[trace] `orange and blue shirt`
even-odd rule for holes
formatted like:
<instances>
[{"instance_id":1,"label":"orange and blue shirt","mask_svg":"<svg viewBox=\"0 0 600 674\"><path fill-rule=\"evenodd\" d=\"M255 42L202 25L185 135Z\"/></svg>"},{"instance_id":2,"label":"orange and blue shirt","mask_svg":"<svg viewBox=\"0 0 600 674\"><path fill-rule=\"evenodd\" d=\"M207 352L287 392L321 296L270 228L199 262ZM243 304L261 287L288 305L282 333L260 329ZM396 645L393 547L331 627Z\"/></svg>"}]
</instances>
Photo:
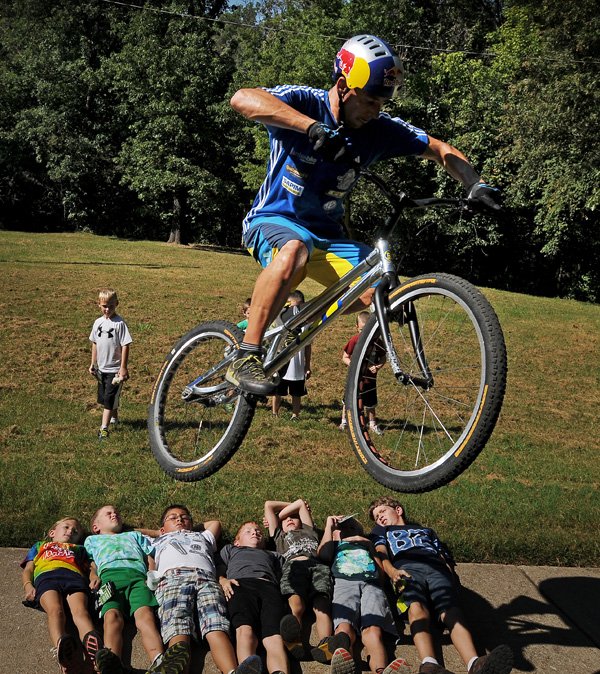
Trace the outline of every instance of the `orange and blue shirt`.
<instances>
[{"instance_id":1,"label":"orange and blue shirt","mask_svg":"<svg viewBox=\"0 0 600 674\"><path fill-rule=\"evenodd\" d=\"M33 578L34 583L42 574L50 571L63 570L70 571L84 577L88 574L90 566L90 557L83 545L49 541L37 541L30 549L20 566L25 567L28 562L34 561Z\"/></svg>"}]
</instances>

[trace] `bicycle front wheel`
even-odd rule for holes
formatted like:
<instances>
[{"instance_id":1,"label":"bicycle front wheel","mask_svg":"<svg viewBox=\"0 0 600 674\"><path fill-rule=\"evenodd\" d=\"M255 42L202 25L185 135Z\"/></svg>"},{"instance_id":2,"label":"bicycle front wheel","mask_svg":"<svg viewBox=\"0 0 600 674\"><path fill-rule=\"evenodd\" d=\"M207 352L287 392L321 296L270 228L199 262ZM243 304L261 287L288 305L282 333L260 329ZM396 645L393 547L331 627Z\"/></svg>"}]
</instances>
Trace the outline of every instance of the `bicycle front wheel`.
<instances>
[{"instance_id":1,"label":"bicycle front wheel","mask_svg":"<svg viewBox=\"0 0 600 674\"><path fill-rule=\"evenodd\" d=\"M506 385L506 349L500 324L492 307L480 291L463 279L446 274L432 274L411 279L390 294L389 322L391 335L404 377L396 378L389 363L385 363L385 349L376 315L369 319L353 352L345 393L348 427L354 450L365 469L380 483L393 490L411 493L419 493L443 486L459 475L474 461L490 437L500 412Z\"/></svg>"},{"instance_id":2,"label":"bicycle front wheel","mask_svg":"<svg viewBox=\"0 0 600 674\"><path fill-rule=\"evenodd\" d=\"M222 321L202 323L182 337L168 354L154 388L149 408L148 425L150 446L159 465L169 476L182 481L195 481L209 476L225 464L242 443L254 415L255 405L224 379L227 366L227 358L243 340L243 334L235 325Z\"/></svg>"}]
</instances>

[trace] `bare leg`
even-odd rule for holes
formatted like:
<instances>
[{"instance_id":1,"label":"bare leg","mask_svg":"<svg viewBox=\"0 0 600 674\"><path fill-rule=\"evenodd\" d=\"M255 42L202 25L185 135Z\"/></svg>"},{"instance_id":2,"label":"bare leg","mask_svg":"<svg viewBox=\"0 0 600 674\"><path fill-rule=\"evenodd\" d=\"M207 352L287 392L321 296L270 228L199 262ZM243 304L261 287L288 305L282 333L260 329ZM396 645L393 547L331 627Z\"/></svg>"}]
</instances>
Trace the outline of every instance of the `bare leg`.
<instances>
[{"instance_id":1,"label":"bare leg","mask_svg":"<svg viewBox=\"0 0 600 674\"><path fill-rule=\"evenodd\" d=\"M260 345L266 328L283 308L293 286L302 280L305 266L308 260L308 251L305 245L300 241L289 241L282 248L268 266L262 270L256 281L252 297L252 310L250 314L249 321L244 337L246 343L254 345Z\"/></svg>"},{"instance_id":2,"label":"bare leg","mask_svg":"<svg viewBox=\"0 0 600 674\"><path fill-rule=\"evenodd\" d=\"M415 602L410 605L408 613L411 634L421 662L426 657L436 658L435 650L433 640L430 629L430 615L427 609L419 602Z\"/></svg>"},{"instance_id":3,"label":"bare leg","mask_svg":"<svg viewBox=\"0 0 600 674\"><path fill-rule=\"evenodd\" d=\"M58 591L50 590L44 593L40 599L40 603L47 616L49 634L53 645L56 646L60 637L65 634L66 626L66 620L62 598Z\"/></svg>"},{"instance_id":4,"label":"bare leg","mask_svg":"<svg viewBox=\"0 0 600 674\"><path fill-rule=\"evenodd\" d=\"M386 651L383 641L381 628L376 626L371 626L363 630L361 636L364 645L369 655L369 662L370 670L375 673L379 670L384 669L388 663Z\"/></svg>"},{"instance_id":5,"label":"bare leg","mask_svg":"<svg viewBox=\"0 0 600 674\"><path fill-rule=\"evenodd\" d=\"M301 397L299 396L292 396L292 413L296 416L300 415L301 409Z\"/></svg>"},{"instance_id":6,"label":"bare leg","mask_svg":"<svg viewBox=\"0 0 600 674\"><path fill-rule=\"evenodd\" d=\"M136 626L140 633L142 644L152 664L157 655L161 654L164 650L163 642L157 628L154 612L149 606L143 606L135 611L134 616Z\"/></svg>"},{"instance_id":7,"label":"bare leg","mask_svg":"<svg viewBox=\"0 0 600 674\"><path fill-rule=\"evenodd\" d=\"M327 597L320 595L313 600L313 606L316 622L316 627L319 640L332 635L333 633L333 625L331 615L330 601Z\"/></svg>"},{"instance_id":8,"label":"bare leg","mask_svg":"<svg viewBox=\"0 0 600 674\"><path fill-rule=\"evenodd\" d=\"M443 623L450 629L450 637L454 646L465 664L468 664L471 659L477 656L477 652L474 645L471 633L466 626L463 614L458 607L450 609L441 616Z\"/></svg>"},{"instance_id":9,"label":"bare leg","mask_svg":"<svg viewBox=\"0 0 600 674\"><path fill-rule=\"evenodd\" d=\"M296 594L289 596L288 601L290 608L291 612L301 625L303 617L305 610L305 606L304 602L300 596Z\"/></svg>"},{"instance_id":10,"label":"bare leg","mask_svg":"<svg viewBox=\"0 0 600 674\"><path fill-rule=\"evenodd\" d=\"M95 629L94 625L89 613L87 596L82 592L77 592L68 596L67 599L75 625L77 628L80 639L83 640L83 637L89 632Z\"/></svg>"},{"instance_id":11,"label":"bare leg","mask_svg":"<svg viewBox=\"0 0 600 674\"><path fill-rule=\"evenodd\" d=\"M110 409L105 409L107 408L103 409L102 420L102 427L108 427L109 425L110 419L112 415L112 410Z\"/></svg>"},{"instance_id":12,"label":"bare leg","mask_svg":"<svg viewBox=\"0 0 600 674\"><path fill-rule=\"evenodd\" d=\"M280 409L282 398L282 397L278 395L274 395L272 398L272 411L273 415L278 415Z\"/></svg>"},{"instance_id":13,"label":"bare leg","mask_svg":"<svg viewBox=\"0 0 600 674\"><path fill-rule=\"evenodd\" d=\"M123 636L124 620L122 615L118 609L110 609L103 615L104 627L104 641L105 647L109 649L120 658L122 654L123 646Z\"/></svg>"},{"instance_id":14,"label":"bare leg","mask_svg":"<svg viewBox=\"0 0 600 674\"><path fill-rule=\"evenodd\" d=\"M272 636L264 638L262 642L265 648L267 657L267 668L269 672L281 671L285 674L288 674L289 670L288 660L283 640L280 635L272 635Z\"/></svg>"},{"instance_id":15,"label":"bare leg","mask_svg":"<svg viewBox=\"0 0 600 674\"><path fill-rule=\"evenodd\" d=\"M227 674L237 667L237 661L233 647L228 635L222 631L215 630L208 633L206 637L214 662L216 666L223 674Z\"/></svg>"},{"instance_id":16,"label":"bare leg","mask_svg":"<svg viewBox=\"0 0 600 674\"><path fill-rule=\"evenodd\" d=\"M241 662L250 656L255 654L258 646L258 640L250 625L242 625L236 629L236 634L237 656L238 662Z\"/></svg>"}]
</instances>

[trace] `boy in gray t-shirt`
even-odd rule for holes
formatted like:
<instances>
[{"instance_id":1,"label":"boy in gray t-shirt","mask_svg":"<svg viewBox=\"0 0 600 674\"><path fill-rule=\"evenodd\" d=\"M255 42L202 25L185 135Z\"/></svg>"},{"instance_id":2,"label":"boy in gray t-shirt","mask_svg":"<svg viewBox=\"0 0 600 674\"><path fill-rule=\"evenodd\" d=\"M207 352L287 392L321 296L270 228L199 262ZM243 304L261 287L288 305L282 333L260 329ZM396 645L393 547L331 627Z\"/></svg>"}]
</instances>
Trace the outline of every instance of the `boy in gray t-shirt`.
<instances>
[{"instance_id":1,"label":"boy in gray t-shirt","mask_svg":"<svg viewBox=\"0 0 600 674\"><path fill-rule=\"evenodd\" d=\"M292 503L280 501L265 501L264 513L269 529L269 533L274 539L276 549L284 558L281 582L281 593L287 597L291 614L283 617L280 627L281 634L291 655L297 658L303 657L305 651L302 638L302 621L307 605L311 603L314 612L319 643L317 647L311 649L312 658L324 664L328 664L337 648L350 648L350 641L346 634L333 635L333 625L331 617L332 580L329 567L318 560L317 553L320 537L315 528L309 505L302 499L298 499Z\"/></svg>"},{"instance_id":2,"label":"boy in gray t-shirt","mask_svg":"<svg viewBox=\"0 0 600 674\"><path fill-rule=\"evenodd\" d=\"M98 403L103 406L103 413L101 426L98 437L101 441L109 437L109 424L116 424L118 419L118 401L123 382L129 377L128 369L129 346L132 341L129 331L125 322L116 312L116 308L119 304L116 291L109 289L104 289L99 292L99 305L102 315L94 323L89 338L92 343L91 363L88 371L98 379Z\"/></svg>"}]
</instances>

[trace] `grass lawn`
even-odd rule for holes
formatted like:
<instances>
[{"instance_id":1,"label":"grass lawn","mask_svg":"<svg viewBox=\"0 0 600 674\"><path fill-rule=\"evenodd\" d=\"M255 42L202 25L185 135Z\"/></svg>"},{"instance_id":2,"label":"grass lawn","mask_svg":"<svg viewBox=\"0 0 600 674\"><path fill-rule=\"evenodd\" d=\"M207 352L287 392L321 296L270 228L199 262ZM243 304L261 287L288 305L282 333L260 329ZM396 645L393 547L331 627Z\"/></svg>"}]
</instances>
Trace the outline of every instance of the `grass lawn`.
<instances>
[{"instance_id":1,"label":"grass lawn","mask_svg":"<svg viewBox=\"0 0 600 674\"><path fill-rule=\"evenodd\" d=\"M365 513L370 500L386 492L359 466L345 436L338 429L345 368L341 361L341 348L354 332L354 317L343 317L318 339L313 348L313 373L301 422L289 424L289 406L279 419L273 419L269 408L261 404L249 434L234 458L217 474L199 483L176 483L162 474L149 449L146 430L146 409L153 381L170 346L197 322L213 319L240 320L239 304L250 294L258 269L249 256L147 242L134 242L83 234L33 234L0 231L2 329L0 333L0 455L2 482L0 493L0 545L30 546L56 518L73 513L85 522L100 505L115 503L131 525L155 526L162 508L173 501L188 504L198 518L220 518L229 532L247 518L261 519L264 500L307 498L320 525L328 514L360 512L362 524L368 525ZM431 525L452 548L458 560L559 565L599 565L600 480L598 411L600 407L600 306L485 290L503 325L509 356L508 389L500 421L487 447L471 468L447 487L422 495L399 495L412 518ZM127 322L133 338L130 362L131 378L123 392L121 408L122 425L101 445L96 437L101 412L95 403L95 382L87 371L90 359L89 332L97 314L97 289L109 285L119 290L119 312ZM301 286L308 298L318 293L318 285L307 281Z\"/></svg>"}]
</instances>

